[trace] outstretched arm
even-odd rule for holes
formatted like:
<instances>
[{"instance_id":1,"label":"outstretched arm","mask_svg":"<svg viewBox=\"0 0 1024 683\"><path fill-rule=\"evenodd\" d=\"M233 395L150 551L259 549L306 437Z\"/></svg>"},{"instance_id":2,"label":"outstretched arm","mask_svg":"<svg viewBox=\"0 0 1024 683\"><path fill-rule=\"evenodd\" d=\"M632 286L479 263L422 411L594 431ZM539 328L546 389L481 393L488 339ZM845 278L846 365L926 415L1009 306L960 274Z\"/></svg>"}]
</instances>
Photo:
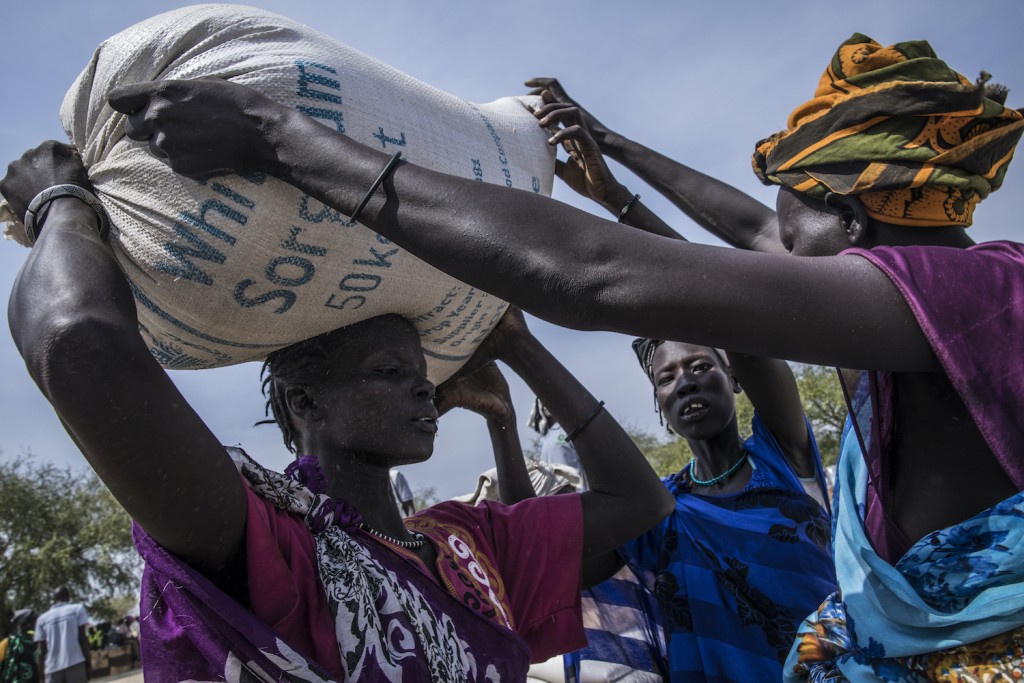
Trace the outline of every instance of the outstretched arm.
<instances>
[{"instance_id":1,"label":"outstretched arm","mask_svg":"<svg viewBox=\"0 0 1024 683\"><path fill-rule=\"evenodd\" d=\"M600 329L665 339L678 339L758 355L824 365L898 371L933 371L939 366L909 307L885 275L862 258L851 256L800 258L691 244L630 230L538 195L453 177L404 163L397 168L360 216L360 221L432 265L461 280L514 303L545 320L577 329ZM387 155L360 144L245 87L222 81L166 81L122 88L111 94L111 104L120 111L131 112L131 135L151 140L175 171L202 177L228 168L240 173L263 172L283 180L348 215L388 161Z\"/></svg>"},{"instance_id":2,"label":"outstretched arm","mask_svg":"<svg viewBox=\"0 0 1024 683\"><path fill-rule=\"evenodd\" d=\"M500 501L506 504L513 504L536 495L526 466L516 424L516 418L507 382L494 362L489 362L472 372L455 376L438 387L434 400L440 415L457 406L473 411L486 419L496 465Z\"/></svg>"},{"instance_id":3,"label":"outstretched arm","mask_svg":"<svg viewBox=\"0 0 1024 683\"><path fill-rule=\"evenodd\" d=\"M546 92L545 99L564 104L578 109L583 122L604 154L625 166L664 196L699 225L727 243L735 247L771 253L785 253L785 249L779 237L778 222L774 211L748 195L725 183L686 166L609 129L568 95L562 85L555 78L535 78L526 82L527 86L535 88L534 95Z\"/></svg>"},{"instance_id":4,"label":"outstretched arm","mask_svg":"<svg viewBox=\"0 0 1024 683\"><path fill-rule=\"evenodd\" d=\"M41 234L19 274L10 297L9 321L14 340L35 380L77 445L121 505L156 541L216 580L231 575L243 532L246 506L241 481L227 454L152 357L139 334L133 297L108 245L99 238L96 213L79 199L61 198L49 204ZM12 164L0 190L16 211L23 213L28 201L41 190L63 182L91 188L75 151L64 145L49 142Z\"/></svg>"}]
</instances>

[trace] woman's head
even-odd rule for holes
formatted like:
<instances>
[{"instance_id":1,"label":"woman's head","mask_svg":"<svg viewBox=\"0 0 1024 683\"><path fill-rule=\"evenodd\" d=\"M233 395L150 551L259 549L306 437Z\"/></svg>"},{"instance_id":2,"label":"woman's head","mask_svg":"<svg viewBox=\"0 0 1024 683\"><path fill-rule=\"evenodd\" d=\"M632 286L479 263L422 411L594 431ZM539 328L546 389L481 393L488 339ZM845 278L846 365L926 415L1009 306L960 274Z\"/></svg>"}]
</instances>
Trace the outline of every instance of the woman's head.
<instances>
[{"instance_id":1,"label":"woman's head","mask_svg":"<svg viewBox=\"0 0 1024 683\"><path fill-rule=\"evenodd\" d=\"M383 456L389 465L422 461L432 454L437 412L433 404L434 386L426 377L426 365L417 333L409 322L396 314L372 318L301 342L270 354L264 366L264 388L268 409L281 429L286 446L305 455L328 456L345 452L359 455Z\"/></svg>"},{"instance_id":2,"label":"woman's head","mask_svg":"<svg viewBox=\"0 0 1024 683\"><path fill-rule=\"evenodd\" d=\"M987 82L987 73L974 82L944 64L925 41L905 41L886 47L861 34L853 34L829 60L812 99L792 111L785 129L758 142L751 162L760 181L792 190L779 195L779 222L783 240L793 253L812 255L833 254L850 244L842 225L836 230L827 229L836 215L849 219L848 206L863 215L860 224L877 223L903 230L877 232L870 238L876 243L889 243L892 235L901 243L913 243L922 234L927 243L936 243L935 229L945 231L941 238L963 239L978 204L1001 185L1014 150L1024 131L1022 112L1006 106L1007 89ZM782 214L784 208L799 209L794 196L803 195L821 215L808 221L787 222Z\"/></svg>"},{"instance_id":3,"label":"woman's head","mask_svg":"<svg viewBox=\"0 0 1024 683\"><path fill-rule=\"evenodd\" d=\"M716 348L677 342L643 339L634 342L634 348L643 367L654 387L655 398L660 412L673 432L690 440L702 440L717 436L735 422L735 395L740 390L722 353Z\"/></svg>"}]
</instances>

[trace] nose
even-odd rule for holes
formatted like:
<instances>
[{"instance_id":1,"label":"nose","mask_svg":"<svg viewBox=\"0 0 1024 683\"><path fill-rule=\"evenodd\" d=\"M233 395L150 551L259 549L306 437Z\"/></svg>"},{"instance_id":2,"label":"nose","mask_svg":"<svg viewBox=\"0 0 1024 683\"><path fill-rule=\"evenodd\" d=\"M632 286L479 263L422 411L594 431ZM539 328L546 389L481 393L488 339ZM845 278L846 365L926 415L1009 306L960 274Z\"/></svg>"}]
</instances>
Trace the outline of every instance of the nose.
<instances>
[{"instance_id":1,"label":"nose","mask_svg":"<svg viewBox=\"0 0 1024 683\"><path fill-rule=\"evenodd\" d=\"M419 399L428 401L433 399L436 389L435 385L424 376L420 376L414 385L412 389L414 396Z\"/></svg>"},{"instance_id":2,"label":"nose","mask_svg":"<svg viewBox=\"0 0 1024 683\"><path fill-rule=\"evenodd\" d=\"M675 390L678 397L683 397L689 394L697 391L699 387L692 374L688 372L684 372L677 381L676 388Z\"/></svg>"}]
</instances>

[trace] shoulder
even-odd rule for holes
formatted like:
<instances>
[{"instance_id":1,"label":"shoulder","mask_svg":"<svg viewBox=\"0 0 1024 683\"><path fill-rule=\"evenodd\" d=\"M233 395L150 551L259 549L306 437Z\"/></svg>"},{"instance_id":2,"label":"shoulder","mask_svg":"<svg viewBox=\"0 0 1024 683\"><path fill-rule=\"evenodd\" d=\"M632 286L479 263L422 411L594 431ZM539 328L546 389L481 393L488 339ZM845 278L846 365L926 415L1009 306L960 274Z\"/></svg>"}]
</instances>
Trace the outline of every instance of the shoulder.
<instances>
[{"instance_id":1,"label":"shoulder","mask_svg":"<svg viewBox=\"0 0 1024 683\"><path fill-rule=\"evenodd\" d=\"M855 248L844 251L842 255L854 255L865 259L881 270L898 285L904 284L923 279L940 282L956 278L962 285L965 268L972 279L969 284L983 284L995 277L1009 277L1019 281L1024 279L1024 243L1002 240L980 243L963 249L943 246L916 245L898 246L879 246L869 249Z\"/></svg>"},{"instance_id":2,"label":"shoulder","mask_svg":"<svg viewBox=\"0 0 1024 683\"><path fill-rule=\"evenodd\" d=\"M800 480L777 438L755 412L754 416L751 422L751 435L744 443L744 447L753 457L758 468L755 479L759 479L765 475L769 475L773 485L783 484L791 488L801 489ZM817 448L813 446L815 459L817 460ZM813 434L810 438L813 445ZM810 433L809 423L807 428Z\"/></svg>"}]
</instances>

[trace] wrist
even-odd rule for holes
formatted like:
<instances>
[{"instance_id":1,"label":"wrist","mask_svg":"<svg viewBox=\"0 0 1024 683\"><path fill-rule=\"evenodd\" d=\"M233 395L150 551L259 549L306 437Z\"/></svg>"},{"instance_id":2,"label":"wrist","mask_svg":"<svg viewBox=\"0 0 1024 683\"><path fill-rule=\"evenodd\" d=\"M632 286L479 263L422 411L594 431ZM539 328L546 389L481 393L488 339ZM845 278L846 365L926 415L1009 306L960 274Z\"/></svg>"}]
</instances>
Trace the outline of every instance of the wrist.
<instances>
[{"instance_id":1,"label":"wrist","mask_svg":"<svg viewBox=\"0 0 1024 683\"><path fill-rule=\"evenodd\" d=\"M624 185L620 184L610 189L606 194L602 206L617 218L622 209L631 199L634 195Z\"/></svg>"},{"instance_id":2,"label":"wrist","mask_svg":"<svg viewBox=\"0 0 1024 683\"><path fill-rule=\"evenodd\" d=\"M517 374L521 374L520 370L528 366L536 356L538 350L544 348L530 332L517 334L513 339L506 339L496 351L495 359L503 362Z\"/></svg>"},{"instance_id":3,"label":"wrist","mask_svg":"<svg viewBox=\"0 0 1024 683\"><path fill-rule=\"evenodd\" d=\"M621 158L623 144L627 139L613 131L606 129L598 132L591 131L591 135L600 148L603 154L617 161Z\"/></svg>"},{"instance_id":4,"label":"wrist","mask_svg":"<svg viewBox=\"0 0 1024 683\"><path fill-rule=\"evenodd\" d=\"M52 186L38 193L29 204L24 217L24 226L26 235L30 243L34 244L41 232L43 224L48 217L52 208L61 207L56 211L85 211L90 215L89 222L94 225L101 239L105 241L109 231L109 222L105 211L97 198L91 191L80 185L72 183L66 183Z\"/></svg>"}]
</instances>

